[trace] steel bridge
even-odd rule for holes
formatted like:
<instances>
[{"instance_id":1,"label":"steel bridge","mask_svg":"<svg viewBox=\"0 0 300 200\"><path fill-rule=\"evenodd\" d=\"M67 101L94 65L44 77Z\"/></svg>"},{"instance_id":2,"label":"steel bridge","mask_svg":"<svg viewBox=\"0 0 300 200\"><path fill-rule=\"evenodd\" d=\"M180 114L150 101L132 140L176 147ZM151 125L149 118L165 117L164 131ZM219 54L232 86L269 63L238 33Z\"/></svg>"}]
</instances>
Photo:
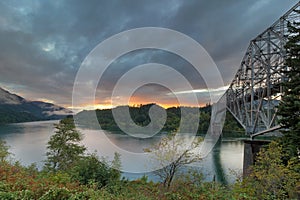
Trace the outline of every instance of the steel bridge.
<instances>
[{"instance_id":1,"label":"steel bridge","mask_svg":"<svg viewBox=\"0 0 300 200\"><path fill-rule=\"evenodd\" d=\"M226 108L235 118L239 122L246 132L251 138L260 135L280 129L280 126L278 122L277 107L281 99L283 92L283 88L280 83L281 83L287 79L282 72L282 70L287 70L287 66L285 64L286 52L284 47L290 34L288 30L288 23L300 22L300 2L299 2L279 19L270 27L251 41L243 58L239 68L235 76L228 89L222 98L226 98Z\"/></svg>"}]
</instances>

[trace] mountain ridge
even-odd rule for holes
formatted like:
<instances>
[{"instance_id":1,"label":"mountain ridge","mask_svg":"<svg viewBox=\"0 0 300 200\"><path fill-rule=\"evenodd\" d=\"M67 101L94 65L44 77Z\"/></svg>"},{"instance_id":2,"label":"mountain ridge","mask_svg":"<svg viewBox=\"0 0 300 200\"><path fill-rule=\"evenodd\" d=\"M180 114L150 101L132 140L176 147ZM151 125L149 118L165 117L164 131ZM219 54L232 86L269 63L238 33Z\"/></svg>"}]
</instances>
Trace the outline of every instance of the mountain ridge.
<instances>
[{"instance_id":1,"label":"mountain ridge","mask_svg":"<svg viewBox=\"0 0 300 200\"><path fill-rule=\"evenodd\" d=\"M24 98L16 94L14 94L0 87L0 124L13 123L24 122L35 121L48 120L61 119L68 115L70 115L73 113L71 111L63 107L54 104L41 101L31 101Z\"/></svg>"}]
</instances>

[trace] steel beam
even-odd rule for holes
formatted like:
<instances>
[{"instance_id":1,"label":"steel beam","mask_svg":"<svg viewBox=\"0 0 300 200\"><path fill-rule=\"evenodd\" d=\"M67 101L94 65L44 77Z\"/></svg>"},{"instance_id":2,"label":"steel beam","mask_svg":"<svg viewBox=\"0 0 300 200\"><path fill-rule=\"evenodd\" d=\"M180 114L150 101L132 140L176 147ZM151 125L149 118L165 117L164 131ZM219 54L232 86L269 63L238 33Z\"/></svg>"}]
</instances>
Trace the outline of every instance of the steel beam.
<instances>
[{"instance_id":1,"label":"steel beam","mask_svg":"<svg viewBox=\"0 0 300 200\"><path fill-rule=\"evenodd\" d=\"M245 130L246 134L248 134L252 137L272 131L278 130L281 126L278 124L277 107L283 93L282 87L280 83L286 80L282 71L288 67L285 64L286 56L286 52L284 47L287 41L289 35L288 28L288 23L300 22L300 2L299 2L270 27L251 41L239 68L226 93L227 105L227 109L242 126Z\"/></svg>"}]
</instances>

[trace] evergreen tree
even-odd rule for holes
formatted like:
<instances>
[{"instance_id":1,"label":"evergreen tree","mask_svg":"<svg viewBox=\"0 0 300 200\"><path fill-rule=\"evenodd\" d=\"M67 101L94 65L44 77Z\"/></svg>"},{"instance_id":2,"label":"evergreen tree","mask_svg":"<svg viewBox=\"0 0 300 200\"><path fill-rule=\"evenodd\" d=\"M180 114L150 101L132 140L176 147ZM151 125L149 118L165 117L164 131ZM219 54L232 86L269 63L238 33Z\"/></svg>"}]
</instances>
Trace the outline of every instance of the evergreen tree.
<instances>
[{"instance_id":1,"label":"evergreen tree","mask_svg":"<svg viewBox=\"0 0 300 200\"><path fill-rule=\"evenodd\" d=\"M46 169L54 171L59 170L66 170L70 169L73 165L81 159L86 149L87 148L79 144L83 137L81 133L76 130L74 123L73 118L67 118L60 121L59 124L56 124L55 127L57 129L55 134L51 136L47 146L48 152L46 153L47 157L46 163L45 165Z\"/></svg>"},{"instance_id":2,"label":"evergreen tree","mask_svg":"<svg viewBox=\"0 0 300 200\"><path fill-rule=\"evenodd\" d=\"M1 162L5 161L10 154L8 150L9 148L9 147L4 140L0 140L0 162Z\"/></svg>"},{"instance_id":3,"label":"evergreen tree","mask_svg":"<svg viewBox=\"0 0 300 200\"><path fill-rule=\"evenodd\" d=\"M281 101L278 108L278 113L281 117L280 122L283 128L284 128L282 132L285 135L281 138L281 142L286 152L288 153L290 158L299 155L300 139L300 29L299 27L300 23L289 23L288 26L290 34L288 41L285 47L286 48L287 56L286 62L287 68L284 72L286 77L286 81L281 84L285 90Z\"/></svg>"},{"instance_id":4,"label":"evergreen tree","mask_svg":"<svg viewBox=\"0 0 300 200\"><path fill-rule=\"evenodd\" d=\"M82 184L87 185L91 183L95 183L98 189L108 185L112 185L117 183L120 179L121 175L120 170L121 165L120 160L120 155L116 153L114 159L111 163L107 162L104 158L101 159L94 153L84 157L78 161L74 167L69 172L74 181L78 181Z\"/></svg>"}]
</instances>

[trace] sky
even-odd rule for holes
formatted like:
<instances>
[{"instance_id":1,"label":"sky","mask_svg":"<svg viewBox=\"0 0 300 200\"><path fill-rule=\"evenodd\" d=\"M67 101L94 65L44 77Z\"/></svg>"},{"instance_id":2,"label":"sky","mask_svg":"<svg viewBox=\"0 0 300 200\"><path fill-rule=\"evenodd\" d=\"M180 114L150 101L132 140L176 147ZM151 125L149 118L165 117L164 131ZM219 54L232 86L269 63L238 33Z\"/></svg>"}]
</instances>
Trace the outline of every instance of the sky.
<instances>
[{"instance_id":1,"label":"sky","mask_svg":"<svg viewBox=\"0 0 300 200\"><path fill-rule=\"evenodd\" d=\"M224 1L216 0L170 0L166 1L156 0L149 1L141 0L93 0L87 1L71 0L49 1L27 0L22 1L13 0L9 1L0 1L0 86L29 100L41 100L72 108L72 97L73 85L78 71L83 61L95 47L106 39L123 31L144 27L161 27L178 31L190 37L202 45L216 64L222 76L224 84L210 90L215 94L221 94L230 83L237 70L250 41L267 28L295 4L297 0L228 0ZM111 106L111 95L115 85L122 75L138 65L149 63L160 63L170 66L186 77L197 94L199 105L209 103L209 97L206 84L201 74L197 74L190 63L173 53L154 49L146 49L134 51L124 55L113 61L100 80L97 89L95 102L89 100L85 101L75 109L93 109L95 104L97 108L106 108ZM166 107L178 104L177 95L184 95L190 91L180 91L180 85L176 92L157 84L149 84L139 87L130 98L130 104L142 104L155 102ZM173 79L169 75L163 79ZM157 76L162 75L157 71ZM130 87L128 84L122 87ZM187 101L186 105L191 106Z\"/></svg>"}]
</instances>

